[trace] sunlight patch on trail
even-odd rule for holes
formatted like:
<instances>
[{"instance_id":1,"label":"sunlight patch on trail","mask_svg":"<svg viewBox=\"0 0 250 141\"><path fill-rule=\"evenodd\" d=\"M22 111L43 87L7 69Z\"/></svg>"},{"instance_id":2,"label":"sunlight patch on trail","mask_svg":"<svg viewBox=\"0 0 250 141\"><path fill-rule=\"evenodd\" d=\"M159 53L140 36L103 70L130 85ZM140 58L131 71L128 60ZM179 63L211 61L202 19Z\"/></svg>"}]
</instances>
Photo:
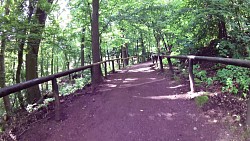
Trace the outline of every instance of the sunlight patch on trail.
<instances>
[{"instance_id":1,"label":"sunlight patch on trail","mask_svg":"<svg viewBox=\"0 0 250 141\"><path fill-rule=\"evenodd\" d=\"M174 89L179 88L185 86L183 85L176 85L178 86L169 87L167 88Z\"/></svg>"},{"instance_id":2,"label":"sunlight patch on trail","mask_svg":"<svg viewBox=\"0 0 250 141\"><path fill-rule=\"evenodd\" d=\"M127 73L128 70L117 70L118 73Z\"/></svg>"},{"instance_id":3,"label":"sunlight patch on trail","mask_svg":"<svg viewBox=\"0 0 250 141\"><path fill-rule=\"evenodd\" d=\"M167 80L165 78L163 79L157 80L143 83L135 84L124 84L120 86L120 88L124 88L133 87L144 85L148 84L162 81Z\"/></svg>"},{"instance_id":4,"label":"sunlight patch on trail","mask_svg":"<svg viewBox=\"0 0 250 141\"><path fill-rule=\"evenodd\" d=\"M140 78L126 78L125 81L131 81L138 80Z\"/></svg>"},{"instance_id":5,"label":"sunlight patch on trail","mask_svg":"<svg viewBox=\"0 0 250 141\"><path fill-rule=\"evenodd\" d=\"M186 99L190 99L200 96L207 94L206 95L209 93L205 92L199 92L193 93L189 92L185 94L166 95L162 96L150 96L144 97L138 96L134 96L132 97L145 99L160 100L168 99L171 100L184 99L188 100Z\"/></svg>"},{"instance_id":6,"label":"sunlight patch on trail","mask_svg":"<svg viewBox=\"0 0 250 141\"><path fill-rule=\"evenodd\" d=\"M145 67L147 68L142 68L131 70L127 71L130 72L151 72L155 71L150 68L152 67Z\"/></svg>"}]
</instances>

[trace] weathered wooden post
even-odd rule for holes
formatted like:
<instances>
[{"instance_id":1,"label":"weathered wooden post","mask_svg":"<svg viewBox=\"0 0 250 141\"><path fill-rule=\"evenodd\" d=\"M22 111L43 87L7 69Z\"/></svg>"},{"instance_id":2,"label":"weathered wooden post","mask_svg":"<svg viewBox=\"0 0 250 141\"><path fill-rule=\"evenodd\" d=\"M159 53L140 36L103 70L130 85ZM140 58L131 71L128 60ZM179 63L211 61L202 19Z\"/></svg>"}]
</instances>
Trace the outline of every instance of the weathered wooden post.
<instances>
[{"instance_id":1,"label":"weathered wooden post","mask_svg":"<svg viewBox=\"0 0 250 141\"><path fill-rule=\"evenodd\" d=\"M108 73L107 66L107 62L104 62L104 74L106 78Z\"/></svg>"},{"instance_id":2,"label":"weathered wooden post","mask_svg":"<svg viewBox=\"0 0 250 141\"><path fill-rule=\"evenodd\" d=\"M131 59L132 65L134 65L134 58L132 56Z\"/></svg>"},{"instance_id":3,"label":"weathered wooden post","mask_svg":"<svg viewBox=\"0 0 250 141\"><path fill-rule=\"evenodd\" d=\"M114 60L112 60L112 73L115 73L115 67Z\"/></svg>"},{"instance_id":4,"label":"weathered wooden post","mask_svg":"<svg viewBox=\"0 0 250 141\"><path fill-rule=\"evenodd\" d=\"M163 71L163 67L162 56L159 56L160 68L161 71Z\"/></svg>"},{"instance_id":5,"label":"weathered wooden post","mask_svg":"<svg viewBox=\"0 0 250 141\"><path fill-rule=\"evenodd\" d=\"M104 65L105 77L107 77L107 62L104 62Z\"/></svg>"},{"instance_id":6,"label":"weathered wooden post","mask_svg":"<svg viewBox=\"0 0 250 141\"><path fill-rule=\"evenodd\" d=\"M125 66L125 60L126 62L125 58L121 58L122 62L123 69Z\"/></svg>"},{"instance_id":7,"label":"weathered wooden post","mask_svg":"<svg viewBox=\"0 0 250 141\"><path fill-rule=\"evenodd\" d=\"M60 113L61 115L60 106L60 102L59 93L58 86L56 78L53 78L52 81L52 88L55 99L55 119L56 121L60 121Z\"/></svg>"},{"instance_id":8,"label":"weathered wooden post","mask_svg":"<svg viewBox=\"0 0 250 141\"><path fill-rule=\"evenodd\" d=\"M167 60L169 65L170 72L173 74L174 74L173 66L170 58L168 56Z\"/></svg>"},{"instance_id":9,"label":"weathered wooden post","mask_svg":"<svg viewBox=\"0 0 250 141\"><path fill-rule=\"evenodd\" d=\"M190 86L191 92L195 92L195 87L194 80L193 67L193 59L189 59L189 74Z\"/></svg>"}]
</instances>

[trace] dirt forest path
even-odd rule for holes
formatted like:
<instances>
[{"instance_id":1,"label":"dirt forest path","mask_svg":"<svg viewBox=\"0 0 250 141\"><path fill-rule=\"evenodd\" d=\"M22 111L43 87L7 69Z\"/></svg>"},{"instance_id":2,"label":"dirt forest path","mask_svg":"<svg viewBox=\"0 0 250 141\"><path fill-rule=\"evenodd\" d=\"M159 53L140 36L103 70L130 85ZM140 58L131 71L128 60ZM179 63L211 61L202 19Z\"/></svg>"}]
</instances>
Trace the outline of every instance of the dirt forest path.
<instances>
[{"instance_id":1,"label":"dirt forest path","mask_svg":"<svg viewBox=\"0 0 250 141\"><path fill-rule=\"evenodd\" d=\"M63 107L64 120L60 122L56 122L52 119L44 120L33 125L28 131L24 133L20 140L41 141L129 141L217 141L227 140L225 136L225 132L222 124L214 122L213 120L204 116L201 111L192 100L188 99L188 83L185 85L181 85L150 67L153 63L149 62L132 66L125 69L121 70L114 74L110 74L103 84L101 84L94 94L82 95L77 97L77 99Z\"/></svg>"}]
</instances>

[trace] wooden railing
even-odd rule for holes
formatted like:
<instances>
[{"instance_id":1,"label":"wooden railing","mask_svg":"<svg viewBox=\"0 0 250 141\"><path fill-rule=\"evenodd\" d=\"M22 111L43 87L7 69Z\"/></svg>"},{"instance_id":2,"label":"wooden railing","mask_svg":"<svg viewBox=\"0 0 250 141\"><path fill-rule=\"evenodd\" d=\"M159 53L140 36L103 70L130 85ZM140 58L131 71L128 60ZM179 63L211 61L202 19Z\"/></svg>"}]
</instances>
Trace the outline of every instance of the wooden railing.
<instances>
[{"instance_id":1,"label":"wooden railing","mask_svg":"<svg viewBox=\"0 0 250 141\"><path fill-rule=\"evenodd\" d=\"M107 67L107 62L111 62L112 64L112 73L116 72L115 71L115 61L119 60L118 61L118 63L119 69L122 62L123 63L123 67L125 67L124 62L124 60L128 60L128 62L130 58L132 60L132 64L134 64L134 57L129 57L127 58L118 58L110 60L106 60L101 62L95 63L85 66L58 73L44 77L39 77L41 78L34 79L24 82L10 86L6 87L0 89L0 98L22 90L28 88L45 82L52 81L52 90L54 95L55 101L55 118L58 122L60 119L60 103L58 86L57 82L57 78L63 77L64 76L69 75L76 72L82 71L88 69L92 69L92 67L97 65L104 64L104 73L106 78L108 72Z\"/></svg>"},{"instance_id":2,"label":"wooden railing","mask_svg":"<svg viewBox=\"0 0 250 141\"><path fill-rule=\"evenodd\" d=\"M191 92L195 92L194 76L193 71L193 62L194 60L203 61L218 63L226 64L229 65L233 65L243 67L250 68L250 61L248 60L235 59L229 58L214 57L198 56L189 55L187 56L182 55L178 56L162 55L163 56L159 56L160 65L160 69L163 70L163 64L162 59L166 57L168 62L169 68L172 74L174 74L173 66L171 60L171 58L180 59L187 59L189 63L188 64L189 79L190 83L190 88ZM247 118L246 125L250 127L250 100L248 101L247 112Z\"/></svg>"}]
</instances>

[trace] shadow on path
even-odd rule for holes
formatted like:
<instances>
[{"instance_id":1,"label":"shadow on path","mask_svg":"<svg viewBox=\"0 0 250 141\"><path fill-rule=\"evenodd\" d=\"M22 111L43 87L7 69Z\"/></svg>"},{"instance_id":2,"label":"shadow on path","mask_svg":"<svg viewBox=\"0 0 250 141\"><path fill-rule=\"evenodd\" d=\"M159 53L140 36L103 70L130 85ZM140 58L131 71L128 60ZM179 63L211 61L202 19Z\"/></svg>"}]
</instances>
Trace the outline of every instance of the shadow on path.
<instances>
[{"instance_id":1,"label":"shadow on path","mask_svg":"<svg viewBox=\"0 0 250 141\"><path fill-rule=\"evenodd\" d=\"M63 109L67 119L59 123L51 120L38 123L23 135L21 140L33 140L66 141L208 141L223 140L225 132L223 126L212 119L204 117L193 101L188 99L187 86L178 84L170 79L159 74L154 68L150 67L151 63L144 63L138 65L132 66L109 75L105 82L101 84L97 90L96 94L88 95L83 95Z\"/></svg>"}]
</instances>

